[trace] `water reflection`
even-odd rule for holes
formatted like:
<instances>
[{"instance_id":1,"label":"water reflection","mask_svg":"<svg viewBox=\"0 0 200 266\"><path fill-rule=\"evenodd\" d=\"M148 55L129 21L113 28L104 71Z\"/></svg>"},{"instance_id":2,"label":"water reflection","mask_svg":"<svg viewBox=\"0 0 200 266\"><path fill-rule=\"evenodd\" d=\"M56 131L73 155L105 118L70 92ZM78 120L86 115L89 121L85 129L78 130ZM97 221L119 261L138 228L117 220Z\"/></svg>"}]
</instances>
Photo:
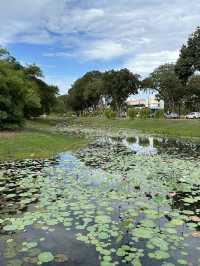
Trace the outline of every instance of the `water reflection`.
<instances>
[{"instance_id":1,"label":"water reflection","mask_svg":"<svg viewBox=\"0 0 200 266\"><path fill-rule=\"evenodd\" d=\"M136 137L136 141L133 143L128 139L123 139L122 143L127 147L129 148L137 154L150 155L156 155L158 153L158 149L155 147L154 146L154 141L153 137L149 137L145 139L141 139L142 138ZM142 140L143 140L145 141L143 142Z\"/></svg>"},{"instance_id":2,"label":"water reflection","mask_svg":"<svg viewBox=\"0 0 200 266\"><path fill-rule=\"evenodd\" d=\"M145 136L147 137L142 136L124 137L123 138L117 137L112 137L104 136L106 137L101 137L99 140L101 144L118 145L122 145L126 147L132 151L136 154L140 155L144 155L151 156L163 153L166 153L172 155L176 155L179 157L199 157L200 153L200 144L189 142L188 142L184 140L169 138L161 138L150 136Z\"/></svg>"}]
</instances>

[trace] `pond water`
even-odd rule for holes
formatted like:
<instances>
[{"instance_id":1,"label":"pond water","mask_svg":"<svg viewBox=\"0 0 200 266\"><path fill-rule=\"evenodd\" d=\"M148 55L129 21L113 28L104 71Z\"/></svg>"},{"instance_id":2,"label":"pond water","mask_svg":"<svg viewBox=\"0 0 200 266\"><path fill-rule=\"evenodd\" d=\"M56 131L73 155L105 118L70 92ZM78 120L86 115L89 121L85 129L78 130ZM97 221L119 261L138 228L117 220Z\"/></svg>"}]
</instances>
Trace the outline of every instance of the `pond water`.
<instances>
[{"instance_id":1,"label":"pond water","mask_svg":"<svg viewBox=\"0 0 200 266\"><path fill-rule=\"evenodd\" d=\"M56 265L109 266L113 265L156 266L166 266L183 265L196 266L200 265L200 152L199 145L181 140L138 136L120 138L104 136L99 138L85 148L73 153L68 152L61 154L56 158L51 160L25 160L17 162L3 162L0 166L0 266Z\"/></svg>"}]
</instances>

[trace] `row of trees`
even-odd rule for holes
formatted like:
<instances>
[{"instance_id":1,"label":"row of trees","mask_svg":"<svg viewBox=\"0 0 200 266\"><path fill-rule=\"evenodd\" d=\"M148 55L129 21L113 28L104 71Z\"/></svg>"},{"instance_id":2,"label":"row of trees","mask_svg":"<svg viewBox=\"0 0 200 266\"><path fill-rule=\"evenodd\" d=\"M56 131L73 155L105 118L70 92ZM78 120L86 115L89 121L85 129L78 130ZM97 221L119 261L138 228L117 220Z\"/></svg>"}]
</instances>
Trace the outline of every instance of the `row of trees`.
<instances>
[{"instance_id":1,"label":"row of trees","mask_svg":"<svg viewBox=\"0 0 200 266\"><path fill-rule=\"evenodd\" d=\"M124 69L117 71L112 70L102 73L98 71L89 72L75 82L71 89L69 90L68 95L63 98L65 106L72 109L73 111L80 112L84 110L96 110L99 106L110 105L114 111L121 112L129 95L138 93L138 89L157 91L157 98L165 101L165 108L172 111L176 110L178 105L182 104L189 105L191 110L196 108L194 103L200 102L200 76L197 71L200 71L200 28L198 28L190 37L186 45L183 46L180 52L180 56L176 64L168 63L160 66L153 71L148 77L143 80L140 80L140 76L132 73L128 70Z\"/></svg>"},{"instance_id":2,"label":"row of trees","mask_svg":"<svg viewBox=\"0 0 200 266\"><path fill-rule=\"evenodd\" d=\"M75 82L67 95L58 96L58 88L55 86L50 86L43 81L43 75L41 69L35 65L24 66L17 61L7 50L0 48L0 128L9 128L15 125L19 126L23 124L24 118L29 118L33 116L38 116L45 113L48 114L53 111L62 113L69 110L79 113L86 110L95 111L100 107L102 109L109 106L120 115L125 106L127 98L131 95L137 94L139 89L145 90L150 89L157 92L157 97L165 101L166 109L171 111L176 109L177 104L189 105L191 111L196 108L195 102L200 103L200 28L198 28L190 37L186 45L183 46L180 52L180 56L176 64L165 64L158 67L146 79L141 80L139 75L131 73L128 69L114 70L104 72L96 71L89 72Z\"/></svg>"},{"instance_id":3,"label":"row of trees","mask_svg":"<svg viewBox=\"0 0 200 266\"><path fill-rule=\"evenodd\" d=\"M15 127L22 126L25 118L29 118L33 116L38 116L45 113L50 113L51 109L55 106L56 102L56 97L58 93L58 88L54 86L50 86L45 83L42 79L43 75L41 70L38 66L34 65L24 66L19 63L6 49L0 48L0 128L11 128Z\"/></svg>"},{"instance_id":4,"label":"row of trees","mask_svg":"<svg viewBox=\"0 0 200 266\"><path fill-rule=\"evenodd\" d=\"M131 73L128 69L123 69L118 71L113 70L104 72L94 71L86 73L83 77L77 80L69 91L66 100L66 104L73 110L77 112L81 112L85 110L89 110L96 111L100 107L102 108L109 105L114 110L120 114L124 106L124 103L129 95L137 93L140 85L139 75Z\"/></svg>"}]
</instances>

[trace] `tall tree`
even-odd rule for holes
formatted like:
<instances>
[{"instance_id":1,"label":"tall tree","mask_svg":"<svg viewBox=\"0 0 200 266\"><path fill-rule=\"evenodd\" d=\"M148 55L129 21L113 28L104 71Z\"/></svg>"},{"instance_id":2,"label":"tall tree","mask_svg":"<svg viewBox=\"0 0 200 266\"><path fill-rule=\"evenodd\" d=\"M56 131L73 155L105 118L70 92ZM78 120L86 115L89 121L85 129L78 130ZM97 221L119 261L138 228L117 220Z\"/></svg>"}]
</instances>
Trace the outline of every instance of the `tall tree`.
<instances>
[{"instance_id":1,"label":"tall tree","mask_svg":"<svg viewBox=\"0 0 200 266\"><path fill-rule=\"evenodd\" d=\"M158 92L157 96L161 99L165 101L165 106L167 106L170 110L174 110L176 105L179 101L180 102L183 97L185 93L185 87L181 82L177 76L175 72L175 65L173 64L164 64L155 69L150 75L150 77L149 86L151 83L152 89L153 89Z\"/></svg>"},{"instance_id":2,"label":"tall tree","mask_svg":"<svg viewBox=\"0 0 200 266\"><path fill-rule=\"evenodd\" d=\"M175 70L179 78L185 83L187 83L188 79L196 72L194 71L200 71L200 27L198 27L194 33L190 36L187 42L187 44L182 47L179 58L177 62Z\"/></svg>"},{"instance_id":3,"label":"tall tree","mask_svg":"<svg viewBox=\"0 0 200 266\"><path fill-rule=\"evenodd\" d=\"M40 108L34 108L30 105L27 105L25 109L25 113L27 117L31 116L35 116L39 115L44 114L44 113L49 114L56 104L56 98L58 94L58 87L49 85L40 78L44 78L41 68L34 64L32 65L28 65L28 66L24 68L24 72L28 80L30 80L34 86L35 89L40 98L40 104L41 104Z\"/></svg>"},{"instance_id":4,"label":"tall tree","mask_svg":"<svg viewBox=\"0 0 200 266\"><path fill-rule=\"evenodd\" d=\"M22 126L24 118L24 109L27 104L31 105L35 107L40 107L40 99L36 92L34 87L31 81L27 80L26 76L24 73L23 68L16 60L12 60L8 52L3 52L3 57L1 49L0 64L0 128L11 128L17 126Z\"/></svg>"},{"instance_id":5,"label":"tall tree","mask_svg":"<svg viewBox=\"0 0 200 266\"><path fill-rule=\"evenodd\" d=\"M193 75L188 82L187 87L187 96L189 96L191 98L195 99L199 101L200 99L200 75Z\"/></svg>"},{"instance_id":6,"label":"tall tree","mask_svg":"<svg viewBox=\"0 0 200 266\"><path fill-rule=\"evenodd\" d=\"M71 106L72 110L76 111L77 112L82 111L86 109L91 108L95 110L99 102L102 95L103 85L102 73L98 71L92 71L87 73L82 77L76 81L74 83L72 87L69 91L68 94L67 101Z\"/></svg>"},{"instance_id":7,"label":"tall tree","mask_svg":"<svg viewBox=\"0 0 200 266\"><path fill-rule=\"evenodd\" d=\"M39 67L35 65L31 65L26 67L23 66L13 57L10 54L6 49L0 48L0 128L9 128L22 125L25 117L35 116L39 115L43 113L49 113L54 105L56 101L56 97L58 93L58 88L54 86L49 86L42 80L39 78L43 77L42 72Z\"/></svg>"},{"instance_id":8,"label":"tall tree","mask_svg":"<svg viewBox=\"0 0 200 266\"><path fill-rule=\"evenodd\" d=\"M136 94L137 93L140 86L139 75L131 73L128 69L122 69L118 71L113 70L105 72L104 75L104 95L108 97L110 97L111 103L112 108L115 110L120 114L125 104L126 99L132 94Z\"/></svg>"},{"instance_id":9,"label":"tall tree","mask_svg":"<svg viewBox=\"0 0 200 266\"><path fill-rule=\"evenodd\" d=\"M24 70L25 73L27 77L31 78L32 79L40 78L44 77L41 68L34 64L30 65L28 65Z\"/></svg>"}]
</instances>

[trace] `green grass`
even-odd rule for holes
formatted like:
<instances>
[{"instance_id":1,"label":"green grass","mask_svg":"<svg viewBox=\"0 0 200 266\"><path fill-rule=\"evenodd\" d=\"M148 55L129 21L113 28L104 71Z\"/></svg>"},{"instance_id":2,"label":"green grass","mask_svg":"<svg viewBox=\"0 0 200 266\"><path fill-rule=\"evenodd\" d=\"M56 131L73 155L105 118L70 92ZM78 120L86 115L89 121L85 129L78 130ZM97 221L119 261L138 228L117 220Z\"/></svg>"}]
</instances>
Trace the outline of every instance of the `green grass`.
<instances>
[{"instance_id":1,"label":"green grass","mask_svg":"<svg viewBox=\"0 0 200 266\"><path fill-rule=\"evenodd\" d=\"M169 120L161 119L163 120L150 119L142 120L138 119L134 120L126 119L118 119L110 120L103 118L80 118L82 119L77 119L73 122L78 125L80 123L88 127L94 126L95 127L110 127L114 130L115 128L120 129L118 128L125 129L135 129L141 131L145 133L160 134L170 136L179 137L200 138L200 120Z\"/></svg>"},{"instance_id":2,"label":"green grass","mask_svg":"<svg viewBox=\"0 0 200 266\"><path fill-rule=\"evenodd\" d=\"M7 160L12 160L28 158L49 158L58 153L69 150L73 150L81 147L87 144L87 140L81 138L53 133L51 130L51 126L47 123L37 122L28 122L26 127L24 130L15 132L4 132L0 133L0 161Z\"/></svg>"},{"instance_id":3,"label":"green grass","mask_svg":"<svg viewBox=\"0 0 200 266\"><path fill-rule=\"evenodd\" d=\"M135 129L145 133L158 134L175 137L200 138L200 120L155 120L151 119L145 120L140 120L118 119L110 120L103 118L97 118L93 117L89 118L65 118L49 117L46 119L37 119L33 121L28 121L24 130L13 132L6 132L0 133L0 160L11 160L29 158L48 158L60 152L77 149L87 144L88 140L81 138L59 134L52 131L52 127L59 123L67 122L68 126L72 125L85 127L110 128L113 130L118 129Z\"/></svg>"}]
</instances>

